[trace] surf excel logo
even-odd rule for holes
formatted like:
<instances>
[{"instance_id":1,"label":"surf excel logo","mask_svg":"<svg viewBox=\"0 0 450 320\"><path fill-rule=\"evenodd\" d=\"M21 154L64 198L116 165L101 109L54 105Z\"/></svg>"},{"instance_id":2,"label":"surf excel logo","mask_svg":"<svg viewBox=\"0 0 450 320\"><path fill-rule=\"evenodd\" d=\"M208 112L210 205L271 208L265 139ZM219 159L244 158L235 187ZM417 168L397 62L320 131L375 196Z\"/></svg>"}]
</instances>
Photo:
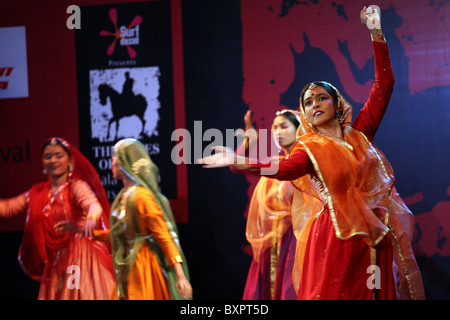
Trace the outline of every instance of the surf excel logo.
<instances>
[{"instance_id":1,"label":"surf excel logo","mask_svg":"<svg viewBox=\"0 0 450 320\"><path fill-rule=\"evenodd\" d=\"M128 26L122 26L118 27L117 22L118 13L116 8L111 8L109 12L110 19L114 26L115 30L114 32L104 30L100 31L100 36L114 37L114 39L107 49L107 55L112 56L116 47L116 45L125 46L127 49L129 57L132 59L136 58L137 54L135 50L131 47L134 46L139 45L139 31L140 25L143 21L142 17L138 15L133 18L131 22ZM109 66L119 66L134 65L137 63L133 60L117 61L109 60Z\"/></svg>"}]
</instances>

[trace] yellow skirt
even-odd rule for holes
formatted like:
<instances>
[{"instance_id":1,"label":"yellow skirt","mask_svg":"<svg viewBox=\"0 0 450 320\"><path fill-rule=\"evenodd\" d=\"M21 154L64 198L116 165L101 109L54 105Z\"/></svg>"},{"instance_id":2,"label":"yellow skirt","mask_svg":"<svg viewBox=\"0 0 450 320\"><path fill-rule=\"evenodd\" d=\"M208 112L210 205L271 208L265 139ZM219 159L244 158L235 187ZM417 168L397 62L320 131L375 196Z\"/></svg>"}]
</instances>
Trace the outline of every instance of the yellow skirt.
<instances>
[{"instance_id":1,"label":"yellow skirt","mask_svg":"<svg viewBox=\"0 0 450 320\"><path fill-rule=\"evenodd\" d=\"M148 245L143 245L137 254L135 263L130 271L127 288L128 292L128 300L170 300L171 298L167 287L166 282L157 259L157 258ZM114 299L117 299L116 290L114 290Z\"/></svg>"}]
</instances>

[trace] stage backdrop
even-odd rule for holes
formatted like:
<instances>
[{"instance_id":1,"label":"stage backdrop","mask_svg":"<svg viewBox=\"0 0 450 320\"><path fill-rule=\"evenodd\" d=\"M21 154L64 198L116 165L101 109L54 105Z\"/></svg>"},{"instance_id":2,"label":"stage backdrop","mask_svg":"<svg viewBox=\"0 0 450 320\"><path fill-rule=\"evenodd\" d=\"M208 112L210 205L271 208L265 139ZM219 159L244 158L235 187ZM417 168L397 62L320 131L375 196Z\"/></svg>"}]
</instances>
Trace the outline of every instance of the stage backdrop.
<instances>
[{"instance_id":1,"label":"stage backdrop","mask_svg":"<svg viewBox=\"0 0 450 320\"><path fill-rule=\"evenodd\" d=\"M43 180L40 153L41 144L50 136L63 136L79 147L97 167L111 198L120 186L110 179L108 168L111 147L121 136L134 136L144 142L161 171L161 188L177 207L181 241L187 257L196 299L240 299L251 260L251 251L245 237L246 211L257 178L232 174L228 168L209 170L193 164L175 166L169 156L176 142L170 140L174 128L186 128L192 135L201 122L202 133L212 128L221 130L243 128L243 114L251 108L257 128L269 128L276 111L286 107L297 109L299 92L307 82L323 79L334 84L353 105L355 115L361 109L373 83L373 56L368 30L359 22L359 12L363 6L373 4L360 1L217 0L175 1L81 0L76 3L81 9L81 29L69 29L66 23L71 14L65 11L74 2L57 0L44 2L7 0L0 2L0 28L16 28L21 31L21 46L16 49L3 44L1 50L8 50L19 57L23 77L21 95L0 98L0 198L11 197L27 190L32 184ZM396 82L390 105L374 140L391 162L396 176L397 189L415 215L414 248L424 280L428 299L450 299L450 172L448 163L450 76L449 20L450 2L442 0L381 0L376 3L382 8L382 24L388 44ZM21 215L11 220L0 219L0 240L3 244L0 263L1 298L36 299L38 285L25 277L16 260L25 217ZM111 94L104 100L106 88L129 103L147 105L141 117L136 110L132 115L117 114ZM16 68L6 60L0 61L0 83L11 81ZM200 136L201 148L212 143ZM122 38L110 35L122 30Z\"/></svg>"},{"instance_id":2,"label":"stage backdrop","mask_svg":"<svg viewBox=\"0 0 450 320\"><path fill-rule=\"evenodd\" d=\"M170 139L179 122L184 128L184 92L176 84L183 83L184 79L174 72L176 68L182 69L182 58L172 51L181 43L181 16L176 14L181 10L180 2L167 0L136 3L81 7L83 27L75 31L77 71L78 105L80 136L80 149L92 162L101 176L102 180L110 201L114 200L122 185L111 176L111 158L113 146L120 138L135 138L144 143L153 161L163 167L159 176L161 191L171 201L176 219L179 223L188 221L186 174L180 174L182 170L186 171L185 165L177 166L171 159L171 151L176 143Z\"/></svg>"}]
</instances>

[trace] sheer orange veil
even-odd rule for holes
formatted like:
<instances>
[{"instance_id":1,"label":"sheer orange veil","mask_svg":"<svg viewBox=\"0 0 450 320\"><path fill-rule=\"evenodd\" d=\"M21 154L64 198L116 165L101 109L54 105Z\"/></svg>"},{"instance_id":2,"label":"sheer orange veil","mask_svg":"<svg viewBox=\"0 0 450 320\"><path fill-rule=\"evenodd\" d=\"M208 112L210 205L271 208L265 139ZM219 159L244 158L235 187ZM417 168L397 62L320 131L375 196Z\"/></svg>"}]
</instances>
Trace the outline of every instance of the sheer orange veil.
<instances>
[{"instance_id":1,"label":"sheer orange veil","mask_svg":"<svg viewBox=\"0 0 450 320\"><path fill-rule=\"evenodd\" d=\"M392 168L383 153L361 132L351 128L352 107L332 85L326 83L337 91L338 99L336 111L340 116L340 122L344 135L344 140L322 135L307 120L301 101L300 102L300 116L302 124L298 131L298 142L291 152L302 149L308 153L316 174L314 179L303 177L292 182L301 193L294 204L296 211L303 210L302 217L308 216L307 222L299 224L296 260L293 275L294 285L298 286L310 228L316 217L324 207L328 207L334 227L336 237L343 240L356 236L360 237L370 246L375 247L387 234L391 240L395 254L397 289L399 298L422 298L424 294L419 270L410 243L412 236L412 214L398 195L394 186L394 176Z\"/></svg>"}]
</instances>

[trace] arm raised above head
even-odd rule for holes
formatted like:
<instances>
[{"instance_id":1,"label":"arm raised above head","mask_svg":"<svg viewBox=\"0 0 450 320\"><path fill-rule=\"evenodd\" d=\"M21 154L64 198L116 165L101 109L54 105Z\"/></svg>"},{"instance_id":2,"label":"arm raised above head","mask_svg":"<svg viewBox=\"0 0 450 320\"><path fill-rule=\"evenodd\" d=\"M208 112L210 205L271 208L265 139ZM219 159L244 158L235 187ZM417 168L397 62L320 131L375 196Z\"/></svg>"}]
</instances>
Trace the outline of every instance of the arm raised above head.
<instances>
[{"instance_id":1,"label":"arm raised above head","mask_svg":"<svg viewBox=\"0 0 450 320\"><path fill-rule=\"evenodd\" d=\"M380 13L368 13L365 6L361 12L361 22L367 26L370 31L372 42L374 57L375 80L368 99L353 123L352 127L362 132L372 141L387 109L393 89L395 81L392 69L388 48L381 29ZM371 27L375 25L380 28Z\"/></svg>"}]
</instances>

